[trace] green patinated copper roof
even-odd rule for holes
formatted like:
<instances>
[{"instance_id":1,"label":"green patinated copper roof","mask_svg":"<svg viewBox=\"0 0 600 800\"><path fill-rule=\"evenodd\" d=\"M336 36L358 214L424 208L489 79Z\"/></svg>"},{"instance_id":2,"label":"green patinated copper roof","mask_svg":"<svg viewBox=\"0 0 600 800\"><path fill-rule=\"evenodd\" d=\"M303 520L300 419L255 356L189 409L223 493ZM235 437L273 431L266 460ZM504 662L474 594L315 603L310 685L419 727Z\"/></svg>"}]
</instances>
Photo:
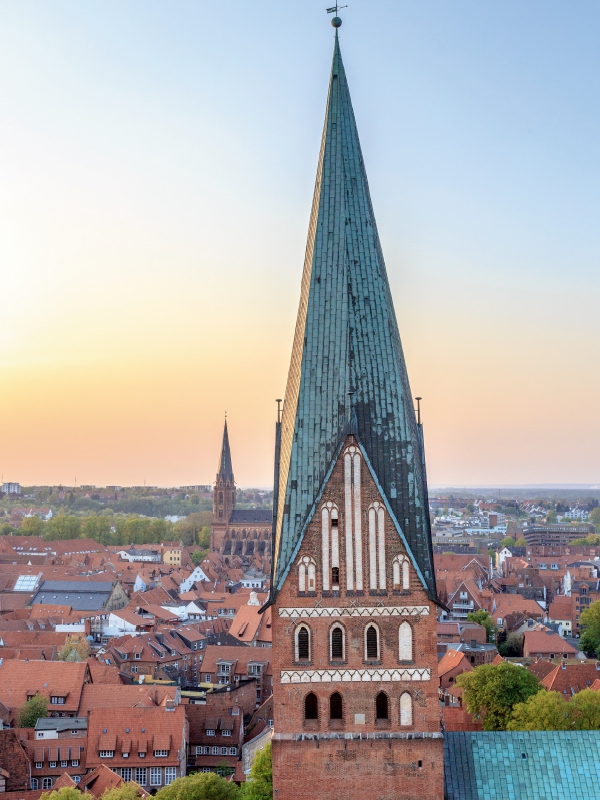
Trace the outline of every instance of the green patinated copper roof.
<instances>
[{"instance_id":1,"label":"green patinated copper roof","mask_svg":"<svg viewBox=\"0 0 600 800\"><path fill-rule=\"evenodd\" d=\"M225 421L223 435L222 446L216 481L228 481L233 482L234 478L232 466L232 462L228 434L227 421Z\"/></svg>"},{"instance_id":2,"label":"green patinated copper roof","mask_svg":"<svg viewBox=\"0 0 600 800\"><path fill-rule=\"evenodd\" d=\"M445 800L556 800L561 797L570 800L588 800L600 797L600 731L523 731L517 732L496 731L492 732L445 732L444 739Z\"/></svg>"},{"instance_id":3,"label":"green patinated copper roof","mask_svg":"<svg viewBox=\"0 0 600 800\"><path fill-rule=\"evenodd\" d=\"M274 590L278 590L345 434L352 429L366 452L374 472L433 598L435 589L422 442L416 420L394 309L375 221L347 80L336 35L326 114L311 215L297 322L282 418L277 511L273 565Z\"/></svg>"}]
</instances>

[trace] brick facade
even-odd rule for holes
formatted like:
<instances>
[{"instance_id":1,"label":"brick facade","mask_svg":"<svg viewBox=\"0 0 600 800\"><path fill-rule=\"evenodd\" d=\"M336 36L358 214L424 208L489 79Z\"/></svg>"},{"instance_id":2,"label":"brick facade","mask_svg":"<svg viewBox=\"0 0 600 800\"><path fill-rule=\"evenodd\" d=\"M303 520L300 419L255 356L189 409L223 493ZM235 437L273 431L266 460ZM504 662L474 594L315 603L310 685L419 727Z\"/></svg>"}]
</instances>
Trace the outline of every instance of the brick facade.
<instances>
[{"instance_id":1,"label":"brick facade","mask_svg":"<svg viewBox=\"0 0 600 800\"><path fill-rule=\"evenodd\" d=\"M443 752L437 682L436 608L427 595L381 495L361 454L359 501L355 486L349 487L344 459L350 447L353 454L359 453L355 439L348 436L277 599L273 617L274 710L273 763L275 796L280 800L338 800L368 796L404 800L420 797L443 798ZM346 507L351 508L354 523L360 517L360 534L353 528L352 590L348 589L346 538ZM325 555L322 509L337 511L337 524L327 528L328 551ZM332 629L341 628L341 652L333 652ZM383 523L371 539L372 508ZM338 569L328 581L323 579L323 559L329 560L328 571ZM308 651L301 652L300 630L308 631ZM408 575L392 566L397 557L408 566ZM367 628L374 624L378 635L369 642ZM335 527L340 559L332 554ZM401 628L412 642L400 645ZM353 505L348 506L348 491L352 491ZM375 570L370 564L374 555L377 562ZM374 571L377 588L371 588ZM382 692L385 700L376 700Z\"/></svg>"}]
</instances>

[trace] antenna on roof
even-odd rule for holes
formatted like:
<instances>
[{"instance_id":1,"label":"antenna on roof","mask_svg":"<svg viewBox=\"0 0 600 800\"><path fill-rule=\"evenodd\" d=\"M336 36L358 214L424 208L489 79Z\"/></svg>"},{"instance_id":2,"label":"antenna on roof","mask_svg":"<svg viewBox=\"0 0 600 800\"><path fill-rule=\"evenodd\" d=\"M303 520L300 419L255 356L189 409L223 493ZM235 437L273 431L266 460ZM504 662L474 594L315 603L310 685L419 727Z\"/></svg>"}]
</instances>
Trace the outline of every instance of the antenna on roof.
<instances>
[{"instance_id":1,"label":"antenna on roof","mask_svg":"<svg viewBox=\"0 0 600 800\"><path fill-rule=\"evenodd\" d=\"M281 407L282 399L280 398L279 397L276 401L278 407L277 410L277 419L278 425L281 421Z\"/></svg>"}]
</instances>

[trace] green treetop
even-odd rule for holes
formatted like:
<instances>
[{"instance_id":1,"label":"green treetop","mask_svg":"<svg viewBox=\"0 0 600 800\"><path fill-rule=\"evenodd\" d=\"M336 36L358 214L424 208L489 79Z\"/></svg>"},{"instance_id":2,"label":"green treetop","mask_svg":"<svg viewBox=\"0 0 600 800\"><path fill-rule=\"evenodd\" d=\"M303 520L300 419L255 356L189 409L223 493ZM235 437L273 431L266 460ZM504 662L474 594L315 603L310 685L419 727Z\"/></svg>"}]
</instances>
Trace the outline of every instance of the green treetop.
<instances>
[{"instance_id":1,"label":"green treetop","mask_svg":"<svg viewBox=\"0 0 600 800\"><path fill-rule=\"evenodd\" d=\"M256 754L252 767L249 780L243 785L242 796L243 800L271 800L273 796L272 763L272 754L271 741L263 749Z\"/></svg>"},{"instance_id":2,"label":"green treetop","mask_svg":"<svg viewBox=\"0 0 600 800\"><path fill-rule=\"evenodd\" d=\"M486 630L486 641L489 643L495 643L495 636L496 628L490 615L486 610L481 609L474 612L470 612L467 616L467 621L475 622L483 626Z\"/></svg>"},{"instance_id":3,"label":"green treetop","mask_svg":"<svg viewBox=\"0 0 600 800\"><path fill-rule=\"evenodd\" d=\"M35 727L36 723L39 718L47 716L47 707L48 703L47 698L38 693L21 706L18 713L20 727L27 728L31 728Z\"/></svg>"},{"instance_id":4,"label":"green treetop","mask_svg":"<svg viewBox=\"0 0 600 800\"><path fill-rule=\"evenodd\" d=\"M226 780L215 773L195 773L185 777L177 779L157 792L156 800L240 800L240 790L236 784Z\"/></svg>"},{"instance_id":5,"label":"green treetop","mask_svg":"<svg viewBox=\"0 0 600 800\"><path fill-rule=\"evenodd\" d=\"M592 656L594 656L600 653L600 601L596 601L582 611L580 617L580 632L579 649Z\"/></svg>"},{"instance_id":6,"label":"green treetop","mask_svg":"<svg viewBox=\"0 0 600 800\"><path fill-rule=\"evenodd\" d=\"M456 683L464 688L464 698L468 712L483 719L483 730L506 730L514 706L518 703L523 703L531 696L537 694L541 687L537 678L524 668L507 662L495 665L489 664L479 666L469 673L464 673L458 677Z\"/></svg>"}]
</instances>

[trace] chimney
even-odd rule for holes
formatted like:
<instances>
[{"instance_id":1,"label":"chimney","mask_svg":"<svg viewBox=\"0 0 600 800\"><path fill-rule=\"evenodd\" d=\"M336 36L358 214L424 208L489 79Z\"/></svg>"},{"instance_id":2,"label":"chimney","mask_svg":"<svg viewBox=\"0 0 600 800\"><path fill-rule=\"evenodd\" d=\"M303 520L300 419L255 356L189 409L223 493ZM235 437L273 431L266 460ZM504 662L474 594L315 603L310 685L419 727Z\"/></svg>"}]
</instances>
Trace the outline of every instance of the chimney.
<instances>
[{"instance_id":1,"label":"chimney","mask_svg":"<svg viewBox=\"0 0 600 800\"><path fill-rule=\"evenodd\" d=\"M564 670L566 670L567 666L566 663L563 662L561 665L561 668Z\"/></svg>"}]
</instances>

